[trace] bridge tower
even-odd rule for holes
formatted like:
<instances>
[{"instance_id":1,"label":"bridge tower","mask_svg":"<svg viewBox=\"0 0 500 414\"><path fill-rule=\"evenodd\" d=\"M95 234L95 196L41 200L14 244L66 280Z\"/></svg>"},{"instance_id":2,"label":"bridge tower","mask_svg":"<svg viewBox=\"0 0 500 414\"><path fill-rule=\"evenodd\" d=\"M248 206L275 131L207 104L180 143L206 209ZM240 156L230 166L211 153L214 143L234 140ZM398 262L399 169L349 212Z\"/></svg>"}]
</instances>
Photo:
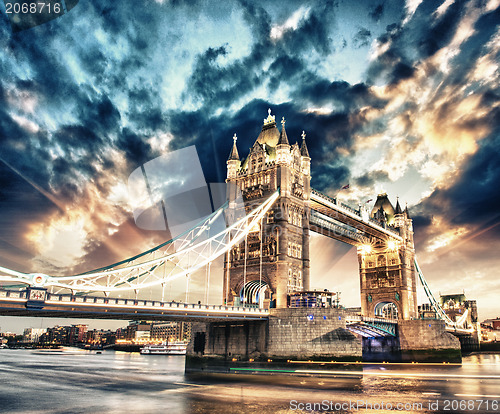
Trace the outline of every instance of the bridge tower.
<instances>
[{"instance_id":1,"label":"bridge tower","mask_svg":"<svg viewBox=\"0 0 500 414\"><path fill-rule=\"evenodd\" d=\"M227 162L227 177L226 182L229 188L241 190L247 214L256 205L260 204L279 188L280 196L258 228L252 229L244 242L234 248L225 256L224 273L223 302L230 304L241 302L248 304L258 304L262 307L287 308L287 296L289 292L309 290L309 228L310 206L310 159L303 131L301 145L289 143L283 117L281 132L277 127L275 118L270 109L261 130L246 159L240 160L237 148L235 133L233 147Z\"/></svg>"},{"instance_id":2,"label":"bridge tower","mask_svg":"<svg viewBox=\"0 0 500 414\"><path fill-rule=\"evenodd\" d=\"M371 214L371 218L379 222L382 226L397 229L402 237L402 241L398 242L394 240L378 240L370 244L358 246L358 257L360 269L361 299L361 310L363 316L372 317L376 315L390 317L407 320L417 317L416 276L414 261L415 255L412 220L409 215L407 206L403 212L398 200L395 209L391 204L386 194L379 194Z\"/></svg>"}]
</instances>

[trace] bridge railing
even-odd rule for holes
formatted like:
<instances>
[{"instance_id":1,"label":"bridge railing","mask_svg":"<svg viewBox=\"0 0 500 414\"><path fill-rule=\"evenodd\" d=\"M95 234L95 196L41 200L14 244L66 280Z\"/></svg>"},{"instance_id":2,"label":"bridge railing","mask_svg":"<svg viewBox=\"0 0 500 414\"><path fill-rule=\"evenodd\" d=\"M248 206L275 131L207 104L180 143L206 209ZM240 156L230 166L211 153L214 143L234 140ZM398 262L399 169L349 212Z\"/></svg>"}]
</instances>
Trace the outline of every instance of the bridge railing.
<instances>
[{"instance_id":1,"label":"bridge railing","mask_svg":"<svg viewBox=\"0 0 500 414\"><path fill-rule=\"evenodd\" d=\"M350 322L359 322L364 321L362 322L380 323L397 324L399 320L395 319L377 318L368 317L357 315L350 315L345 318Z\"/></svg>"},{"instance_id":2,"label":"bridge railing","mask_svg":"<svg viewBox=\"0 0 500 414\"><path fill-rule=\"evenodd\" d=\"M322 217L316 212L312 211L310 218L310 223L317 225L333 232L336 234L346 236L358 241L361 242L364 240L364 237L354 231L330 221L326 218Z\"/></svg>"},{"instance_id":3,"label":"bridge railing","mask_svg":"<svg viewBox=\"0 0 500 414\"><path fill-rule=\"evenodd\" d=\"M212 311L224 311L240 313L246 313L258 315L269 315L269 310L255 307L243 306L233 306L193 303L188 303L171 301L169 302L148 300L86 296L81 295L61 294L48 293L45 302L54 303L72 303L85 305L86 304L109 306L117 306L174 309ZM0 289L0 298L19 300L27 300L27 294L26 290L18 291L4 289Z\"/></svg>"},{"instance_id":4,"label":"bridge railing","mask_svg":"<svg viewBox=\"0 0 500 414\"><path fill-rule=\"evenodd\" d=\"M343 203L338 203L337 200L330 197L314 189L311 189L311 193L317 197L326 201L332 204L334 209L355 217L356 219L360 219L364 221L360 211L353 208ZM395 236L400 239L401 237L399 231L393 228L389 227L383 227L380 223L373 219L369 217L368 224L369 224L377 229Z\"/></svg>"}]
</instances>

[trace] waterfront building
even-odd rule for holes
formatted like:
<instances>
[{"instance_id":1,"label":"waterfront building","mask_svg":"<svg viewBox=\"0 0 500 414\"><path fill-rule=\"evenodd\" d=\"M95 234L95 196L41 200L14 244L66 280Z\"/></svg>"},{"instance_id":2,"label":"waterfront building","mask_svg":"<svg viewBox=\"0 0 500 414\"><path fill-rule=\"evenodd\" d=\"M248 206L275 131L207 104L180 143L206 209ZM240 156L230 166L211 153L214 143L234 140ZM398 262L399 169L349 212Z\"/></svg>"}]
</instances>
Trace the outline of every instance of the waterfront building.
<instances>
[{"instance_id":1,"label":"waterfront building","mask_svg":"<svg viewBox=\"0 0 500 414\"><path fill-rule=\"evenodd\" d=\"M80 324L76 325L72 325L70 329L68 341L70 345L74 345L84 343L86 340L86 336L88 328L88 325L85 325Z\"/></svg>"},{"instance_id":2,"label":"waterfront building","mask_svg":"<svg viewBox=\"0 0 500 414\"><path fill-rule=\"evenodd\" d=\"M46 332L46 328L26 328L23 333L23 337L22 341L26 343L38 343L41 335L42 335Z\"/></svg>"},{"instance_id":3,"label":"waterfront building","mask_svg":"<svg viewBox=\"0 0 500 414\"><path fill-rule=\"evenodd\" d=\"M92 345L108 345L116 343L116 332L109 330L99 330L95 329L87 332L86 335L86 343Z\"/></svg>"},{"instance_id":4,"label":"waterfront building","mask_svg":"<svg viewBox=\"0 0 500 414\"><path fill-rule=\"evenodd\" d=\"M139 338L143 338L146 336L150 337L151 326L151 322L145 321L130 321L126 329L125 339L128 341L133 341Z\"/></svg>"},{"instance_id":5,"label":"waterfront building","mask_svg":"<svg viewBox=\"0 0 500 414\"><path fill-rule=\"evenodd\" d=\"M59 345L64 345L68 344L68 342L70 327L68 326L58 326L58 325L51 328L47 328L46 332L42 334L39 338L39 342L44 344Z\"/></svg>"},{"instance_id":6,"label":"waterfront building","mask_svg":"<svg viewBox=\"0 0 500 414\"><path fill-rule=\"evenodd\" d=\"M454 294L440 295L439 302L440 305L451 320L456 321L460 319L466 312L467 314L464 326L465 329L471 328L475 329L473 335L459 337L462 346L462 350L471 351L479 350L479 344L481 337L481 331L478 319L477 303L476 300L468 300L464 293Z\"/></svg>"},{"instance_id":7,"label":"waterfront building","mask_svg":"<svg viewBox=\"0 0 500 414\"><path fill-rule=\"evenodd\" d=\"M488 326L493 330L500 330L500 318L498 317L493 319L488 319L484 320L481 324L487 326Z\"/></svg>"}]
</instances>

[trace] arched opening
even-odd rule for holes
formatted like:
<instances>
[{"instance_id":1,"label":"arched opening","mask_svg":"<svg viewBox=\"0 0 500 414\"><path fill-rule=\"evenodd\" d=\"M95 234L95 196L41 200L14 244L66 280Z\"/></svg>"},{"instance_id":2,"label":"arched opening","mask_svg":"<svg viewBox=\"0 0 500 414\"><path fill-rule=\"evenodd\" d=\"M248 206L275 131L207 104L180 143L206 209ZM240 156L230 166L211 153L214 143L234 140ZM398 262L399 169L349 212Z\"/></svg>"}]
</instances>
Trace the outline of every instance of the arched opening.
<instances>
[{"instance_id":1,"label":"arched opening","mask_svg":"<svg viewBox=\"0 0 500 414\"><path fill-rule=\"evenodd\" d=\"M240 293L240 299L242 303L253 305L258 305L259 308L263 308L264 306L265 293L268 288L268 284L264 281L252 280L254 281L247 282L245 286L241 288Z\"/></svg>"},{"instance_id":2,"label":"arched opening","mask_svg":"<svg viewBox=\"0 0 500 414\"><path fill-rule=\"evenodd\" d=\"M380 302L375 306L374 311L375 317L378 317L392 319L398 319L398 310L396 305L392 302Z\"/></svg>"}]
</instances>

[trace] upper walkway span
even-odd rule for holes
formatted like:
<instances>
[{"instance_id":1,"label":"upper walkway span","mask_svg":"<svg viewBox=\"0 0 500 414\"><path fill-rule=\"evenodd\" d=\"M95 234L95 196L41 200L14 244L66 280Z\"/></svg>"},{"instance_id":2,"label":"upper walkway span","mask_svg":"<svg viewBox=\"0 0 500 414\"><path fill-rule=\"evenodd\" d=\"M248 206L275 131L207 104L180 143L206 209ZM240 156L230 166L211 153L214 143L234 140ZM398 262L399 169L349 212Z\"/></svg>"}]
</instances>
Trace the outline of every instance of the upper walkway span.
<instances>
[{"instance_id":1,"label":"upper walkway span","mask_svg":"<svg viewBox=\"0 0 500 414\"><path fill-rule=\"evenodd\" d=\"M386 240L395 240L401 242L402 238L398 231L390 227L385 227L375 220L370 217L368 212L362 208L358 210L352 208L347 205L316 190L311 189L311 209L310 228L311 230L329 237L357 246L361 243L369 242L372 238Z\"/></svg>"}]
</instances>

